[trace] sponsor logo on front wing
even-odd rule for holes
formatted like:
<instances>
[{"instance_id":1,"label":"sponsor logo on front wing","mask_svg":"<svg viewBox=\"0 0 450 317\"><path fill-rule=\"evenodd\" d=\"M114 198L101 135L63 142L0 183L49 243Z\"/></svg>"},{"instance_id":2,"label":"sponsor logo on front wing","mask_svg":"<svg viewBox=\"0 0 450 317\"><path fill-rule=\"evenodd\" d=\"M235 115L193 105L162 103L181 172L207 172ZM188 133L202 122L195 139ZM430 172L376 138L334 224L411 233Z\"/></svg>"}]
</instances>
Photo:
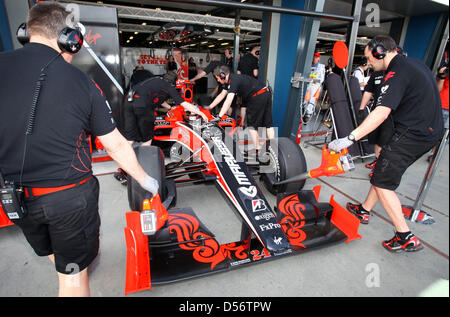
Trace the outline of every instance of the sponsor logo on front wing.
<instances>
[{"instance_id":1,"label":"sponsor logo on front wing","mask_svg":"<svg viewBox=\"0 0 450 317\"><path fill-rule=\"evenodd\" d=\"M253 200L252 201L252 211L254 212L263 211L261 210L266 210L267 208L265 204L264 200L260 199L255 199Z\"/></svg>"},{"instance_id":2,"label":"sponsor logo on front wing","mask_svg":"<svg viewBox=\"0 0 450 317\"><path fill-rule=\"evenodd\" d=\"M222 155L222 159L225 161L235 178L239 185L251 185L251 183L247 176L241 169L241 166L237 162L233 155L228 148L221 138L222 137L214 136L210 138L215 144ZM249 186L248 188L244 187L239 188L242 192L248 196L252 197L256 196L256 187L254 191L253 188L254 186ZM244 192L247 188L248 192ZM255 194L252 196L253 192Z\"/></svg>"},{"instance_id":3,"label":"sponsor logo on front wing","mask_svg":"<svg viewBox=\"0 0 450 317\"><path fill-rule=\"evenodd\" d=\"M255 220L264 220L268 221L270 219L275 217L273 213L271 212L265 212L267 213L263 213L259 215L257 215L255 216Z\"/></svg>"},{"instance_id":4,"label":"sponsor logo on front wing","mask_svg":"<svg viewBox=\"0 0 450 317\"><path fill-rule=\"evenodd\" d=\"M277 228L281 228L281 225L277 223L267 223L269 224L264 224L259 226L261 231L266 231L271 230Z\"/></svg>"},{"instance_id":5,"label":"sponsor logo on front wing","mask_svg":"<svg viewBox=\"0 0 450 317\"><path fill-rule=\"evenodd\" d=\"M247 196L253 198L257 195L257 190L256 186L251 185L253 186L243 187L239 187L239 191L240 191Z\"/></svg>"}]
</instances>

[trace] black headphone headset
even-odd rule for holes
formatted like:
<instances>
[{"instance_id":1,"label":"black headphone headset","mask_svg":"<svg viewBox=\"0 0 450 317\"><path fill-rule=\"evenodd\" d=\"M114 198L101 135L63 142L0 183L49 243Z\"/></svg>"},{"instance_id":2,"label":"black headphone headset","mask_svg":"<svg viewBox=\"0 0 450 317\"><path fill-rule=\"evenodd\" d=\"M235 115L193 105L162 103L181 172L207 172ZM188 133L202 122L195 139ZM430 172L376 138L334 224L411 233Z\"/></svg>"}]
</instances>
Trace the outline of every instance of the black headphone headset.
<instances>
[{"instance_id":1,"label":"black headphone headset","mask_svg":"<svg viewBox=\"0 0 450 317\"><path fill-rule=\"evenodd\" d=\"M83 44L83 35L80 28L76 27L77 28L64 27L61 31L58 36L57 41L59 47L62 51L74 54L78 52L82 48ZM22 23L18 28L16 34L17 40L23 45L29 42L29 36L27 30L26 23Z\"/></svg>"},{"instance_id":2,"label":"black headphone headset","mask_svg":"<svg viewBox=\"0 0 450 317\"><path fill-rule=\"evenodd\" d=\"M379 60L384 59L387 53L387 51L383 44L379 43L377 40L373 39L368 43L368 45L371 50L372 55L377 59Z\"/></svg>"},{"instance_id":3,"label":"black headphone headset","mask_svg":"<svg viewBox=\"0 0 450 317\"><path fill-rule=\"evenodd\" d=\"M229 74L229 70L226 70L229 68L226 66L220 66L219 69L218 73L218 77L222 80L225 80L227 75Z\"/></svg>"}]
</instances>

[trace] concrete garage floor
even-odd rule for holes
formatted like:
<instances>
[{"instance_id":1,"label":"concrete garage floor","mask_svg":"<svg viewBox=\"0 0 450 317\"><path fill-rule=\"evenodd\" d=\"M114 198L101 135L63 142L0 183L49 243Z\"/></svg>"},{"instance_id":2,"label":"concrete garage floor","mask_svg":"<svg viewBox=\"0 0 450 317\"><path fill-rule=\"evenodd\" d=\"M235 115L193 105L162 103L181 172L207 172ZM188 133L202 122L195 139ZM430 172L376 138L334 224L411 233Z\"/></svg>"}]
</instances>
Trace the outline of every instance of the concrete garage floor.
<instances>
[{"instance_id":1,"label":"concrete garage floor","mask_svg":"<svg viewBox=\"0 0 450 317\"><path fill-rule=\"evenodd\" d=\"M360 225L359 232L363 238L349 243L342 243L302 254L205 277L161 286L154 286L151 292L145 291L129 295L130 297L211 296L229 297L286 296L336 297L347 296L377 296L381 297L437 295L448 296L449 260L449 150L447 146L423 208L433 216L436 222L432 225L409 223L411 229L425 245L425 249L416 253L389 253L380 245L381 241L393 237L393 227L381 205L376 206L369 225ZM124 236L125 218L124 214L128 209L126 189L111 176L117 167L114 162L94 163L94 171L101 183L100 210L102 222L100 254L90 268L91 296L124 296L126 249ZM36 256L17 227L12 226L0 229L0 296L57 296L57 279L54 269L48 259ZM178 186L178 206L191 206L202 221L216 236L220 243L238 241L240 234L240 221L213 184L212 185ZM357 160L355 171L337 177L308 180L304 189L311 189L316 185L321 185L322 189L319 201L328 202L331 194L343 207L348 201L363 202L369 188L368 175L370 171L363 166L371 159L364 161ZM413 204L427 167L426 156L422 158L407 171L397 192L403 204L409 205ZM304 148L309 170L320 165L321 149L309 145ZM267 193L268 200L274 207L276 198Z\"/></svg>"}]
</instances>

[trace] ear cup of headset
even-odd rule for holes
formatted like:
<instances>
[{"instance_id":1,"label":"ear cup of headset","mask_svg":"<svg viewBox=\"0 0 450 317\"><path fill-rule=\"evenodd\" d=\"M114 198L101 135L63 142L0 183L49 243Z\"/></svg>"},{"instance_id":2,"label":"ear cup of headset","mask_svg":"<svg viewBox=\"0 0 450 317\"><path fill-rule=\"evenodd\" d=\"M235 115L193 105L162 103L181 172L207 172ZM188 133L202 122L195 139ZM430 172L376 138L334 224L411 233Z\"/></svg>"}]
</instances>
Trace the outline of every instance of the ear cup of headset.
<instances>
[{"instance_id":1,"label":"ear cup of headset","mask_svg":"<svg viewBox=\"0 0 450 317\"><path fill-rule=\"evenodd\" d=\"M227 75L226 69L223 69L222 67L220 68L219 69L219 73L218 75L221 80L225 80Z\"/></svg>"},{"instance_id":2,"label":"ear cup of headset","mask_svg":"<svg viewBox=\"0 0 450 317\"><path fill-rule=\"evenodd\" d=\"M21 23L16 32L16 37L18 41L21 45L24 45L29 42L29 36L26 27L26 23Z\"/></svg>"},{"instance_id":3,"label":"ear cup of headset","mask_svg":"<svg viewBox=\"0 0 450 317\"><path fill-rule=\"evenodd\" d=\"M83 36L81 31L79 28L75 28L65 27L60 33L57 40L58 45L61 50L64 51L68 52L73 54L76 53L82 48L83 44Z\"/></svg>"},{"instance_id":4,"label":"ear cup of headset","mask_svg":"<svg viewBox=\"0 0 450 317\"><path fill-rule=\"evenodd\" d=\"M222 70L219 72L219 78L222 80L224 80L226 77L225 71L224 73Z\"/></svg>"},{"instance_id":5,"label":"ear cup of headset","mask_svg":"<svg viewBox=\"0 0 450 317\"><path fill-rule=\"evenodd\" d=\"M370 43L371 51L372 55L377 59L379 60L384 59L384 58L386 55L386 50L383 45L374 40L373 39Z\"/></svg>"}]
</instances>

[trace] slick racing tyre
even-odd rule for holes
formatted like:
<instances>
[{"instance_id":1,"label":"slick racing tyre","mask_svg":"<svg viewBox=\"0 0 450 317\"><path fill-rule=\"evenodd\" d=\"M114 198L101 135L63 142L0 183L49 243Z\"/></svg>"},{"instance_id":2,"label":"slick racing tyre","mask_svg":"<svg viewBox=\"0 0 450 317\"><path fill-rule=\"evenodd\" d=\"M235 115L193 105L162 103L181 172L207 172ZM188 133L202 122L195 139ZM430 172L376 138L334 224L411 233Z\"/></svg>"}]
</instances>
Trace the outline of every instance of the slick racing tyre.
<instances>
[{"instance_id":1,"label":"slick racing tyre","mask_svg":"<svg viewBox=\"0 0 450 317\"><path fill-rule=\"evenodd\" d=\"M147 174L157 180L159 187L159 194L162 202L166 199L165 176L164 155L162 151L159 147L151 146L141 146L134 148L138 161ZM134 211L141 211L142 207L142 203L144 199L148 199L152 197L151 193L143 189L138 182L128 175L128 186L127 184L129 207Z\"/></svg>"},{"instance_id":2,"label":"slick racing tyre","mask_svg":"<svg viewBox=\"0 0 450 317\"><path fill-rule=\"evenodd\" d=\"M305 180L297 182L279 185L273 185L274 181L281 181L306 172L307 168L306 160L303 151L297 143L289 138L283 137L277 139L271 140L266 144L266 159L268 155L270 163L266 171L261 174L261 179L264 183L265 187L273 194L285 192L295 192L301 190L304 186Z\"/></svg>"}]
</instances>

